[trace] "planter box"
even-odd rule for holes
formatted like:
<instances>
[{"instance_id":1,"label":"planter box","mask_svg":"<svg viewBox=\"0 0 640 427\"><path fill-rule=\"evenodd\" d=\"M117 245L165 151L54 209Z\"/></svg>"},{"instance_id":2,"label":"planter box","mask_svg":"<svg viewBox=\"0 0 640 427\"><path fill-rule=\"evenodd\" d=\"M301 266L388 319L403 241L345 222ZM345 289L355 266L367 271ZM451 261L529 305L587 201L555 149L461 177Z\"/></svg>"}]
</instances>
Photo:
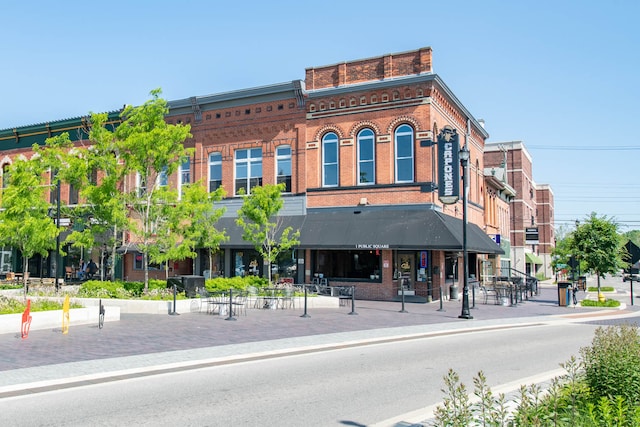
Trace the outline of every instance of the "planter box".
<instances>
[{"instance_id":1,"label":"planter box","mask_svg":"<svg viewBox=\"0 0 640 427\"><path fill-rule=\"evenodd\" d=\"M51 311L45 311L31 312L32 320L30 330L37 330L57 328L62 329L63 310L53 310ZM69 309L69 324L70 328L76 325L95 323L96 327L98 324L98 309L96 303L96 307L89 308ZM20 333L22 322L22 313L16 314L0 315L0 333ZM120 312L119 307L105 306L105 322L120 320Z\"/></svg>"}]
</instances>

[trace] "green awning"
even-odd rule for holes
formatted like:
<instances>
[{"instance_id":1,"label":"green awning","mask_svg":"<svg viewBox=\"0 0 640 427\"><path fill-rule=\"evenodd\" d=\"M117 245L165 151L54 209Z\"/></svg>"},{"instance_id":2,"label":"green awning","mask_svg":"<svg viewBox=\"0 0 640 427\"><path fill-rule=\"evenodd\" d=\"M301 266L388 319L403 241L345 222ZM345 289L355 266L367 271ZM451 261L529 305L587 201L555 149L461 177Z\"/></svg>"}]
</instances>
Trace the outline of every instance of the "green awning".
<instances>
[{"instance_id":1,"label":"green awning","mask_svg":"<svg viewBox=\"0 0 640 427\"><path fill-rule=\"evenodd\" d=\"M532 253L526 253L526 262L538 265L542 265L543 263L541 258L536 255Z\"/></svg>"}]
</instances>

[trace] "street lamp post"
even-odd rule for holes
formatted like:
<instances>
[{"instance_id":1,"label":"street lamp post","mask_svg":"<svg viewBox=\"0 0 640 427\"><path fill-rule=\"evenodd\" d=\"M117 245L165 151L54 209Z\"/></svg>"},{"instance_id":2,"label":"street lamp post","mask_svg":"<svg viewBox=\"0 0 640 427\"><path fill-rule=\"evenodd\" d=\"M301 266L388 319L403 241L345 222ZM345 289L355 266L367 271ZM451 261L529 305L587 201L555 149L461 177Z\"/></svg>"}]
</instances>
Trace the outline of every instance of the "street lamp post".
<instances>
[{"instance_id":1,"label":"street lamp post","mask_svg":"<svg viewBox=\"0 0 640 427\"><path fill-rule=\"evenodd\" d=\"M61 204L60 198L61 194L60 187L60 181L58 178L56 189L56 227L58 227L58 232L56 238L55 268L55 285L56 293L59 289L59 280L60 276L59 272L60 268L59 264L60 252L60 235L59 231L60 225L60 214Z\"/></svg>"},{"instance_id":2,"label":"street lamp post","mask_svg":"<svg viewBox=\"0 0 640 427\"><path fill-rule=\"evenodd\" d=\"M470 153L466 144L465 144L459 152L459 156L463 171L463 187L462 191L463 211L463 285L462 311L459 318L466 319L472 319L469 308L469 290L468 275L469 277L467 239L468 217L468 166Z\"/></svg>"}]
</instances>

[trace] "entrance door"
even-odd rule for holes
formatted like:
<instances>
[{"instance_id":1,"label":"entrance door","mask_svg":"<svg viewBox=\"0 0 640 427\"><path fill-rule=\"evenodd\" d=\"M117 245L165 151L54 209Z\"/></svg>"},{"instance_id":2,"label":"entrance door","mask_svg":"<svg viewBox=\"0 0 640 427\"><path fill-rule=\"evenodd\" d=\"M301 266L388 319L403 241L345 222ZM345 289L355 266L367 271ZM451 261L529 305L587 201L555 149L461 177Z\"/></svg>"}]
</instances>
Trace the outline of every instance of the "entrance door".
<instances>
[{"instance_id":1,"label":"entrance door","mask_svg":"<svg viewBox=\"0 0 640 427\"><path fill-rule=\"evenodd\" d=\"M401 251L398 255L399 283L404 289L405 294L412 294L415 292L414 285L415 269L414 267L415 255L413 252L409 253L402 253ZM403 290L399 286L399 294Z\"/></svg>"}]
</instances>

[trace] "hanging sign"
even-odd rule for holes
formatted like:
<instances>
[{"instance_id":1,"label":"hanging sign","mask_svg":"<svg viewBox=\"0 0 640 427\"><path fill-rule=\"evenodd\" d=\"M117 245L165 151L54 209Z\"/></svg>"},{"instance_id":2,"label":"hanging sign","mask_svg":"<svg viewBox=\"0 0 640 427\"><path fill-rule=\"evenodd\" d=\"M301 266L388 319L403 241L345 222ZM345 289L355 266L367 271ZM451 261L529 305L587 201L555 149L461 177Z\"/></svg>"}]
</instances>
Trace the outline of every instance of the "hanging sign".
<instances>
[{"instance_id":1,"label":"hanging sign","mask_svg":"<svg viewBox=\"0 0 640 427\"><path fill-rule=\"evenodd\" d=\"M444 204L455 204L459 199L460 175L459 152L459 140L457 130L446 125L438 135L437 139L438 147L438 196L440 201Z\"/></svg>"}]
</instances>

